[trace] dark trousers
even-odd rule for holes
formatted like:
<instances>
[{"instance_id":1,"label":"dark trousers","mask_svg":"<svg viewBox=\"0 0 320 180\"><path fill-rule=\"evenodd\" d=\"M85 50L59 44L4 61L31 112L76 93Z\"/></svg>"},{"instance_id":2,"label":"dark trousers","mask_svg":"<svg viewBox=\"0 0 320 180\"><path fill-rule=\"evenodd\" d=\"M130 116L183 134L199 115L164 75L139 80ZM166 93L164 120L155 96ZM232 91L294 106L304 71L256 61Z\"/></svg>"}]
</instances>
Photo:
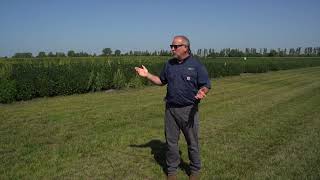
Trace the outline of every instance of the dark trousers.
<instances>
[{"instance_id":1,"label":"dark trousers","mask_svg":"<svg viewBox=\"0 0 320 180\"><path fill-rule=\"evenodd\" d=\"M172 175L177 173L177 169L180 163L180 158L178 142L180 133L181 130L186 140L188 147L188 154L190 162L190 169L192 174L197 174L201 168L200 153L198 139L199 127L199 123L198 106L194 105L182 107L173 107L169 105L166 105L165 116L165 134L168 150L166 154L166 160L168 175Z\"/></svg>"}]
</instances>

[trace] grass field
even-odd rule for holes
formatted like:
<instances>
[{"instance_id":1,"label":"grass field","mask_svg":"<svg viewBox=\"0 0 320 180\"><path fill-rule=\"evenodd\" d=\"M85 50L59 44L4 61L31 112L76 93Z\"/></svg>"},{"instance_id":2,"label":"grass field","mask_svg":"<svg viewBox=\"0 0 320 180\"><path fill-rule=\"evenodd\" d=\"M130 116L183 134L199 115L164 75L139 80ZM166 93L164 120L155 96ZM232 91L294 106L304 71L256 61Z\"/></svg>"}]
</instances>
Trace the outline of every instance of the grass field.
<instances>
[{"instance_id":1,"label":"grass field","mask_svg":"<svg viewBox=\"0 0 320 180\"><path fill-rule=\"evenodd\" d=\"M165 147L163 128L163 121L164 105L162 101L166 88L153 86L140 89L131 89L109 92L102 92L51 98L42 98L0 106L0 179L160 179L164 179L165 175L163 171ZM314 67L292 70L272 72L261 74L245 74L213 80L213 88L207 97L200 105L200 134L201 154L203 166L201 179L320 179L320 67ZM181 155L183 160L178 175L180 179L187 179L186 171L188 161L186 144L181 134L180 145Z\"/></svg>"}]
</instances>

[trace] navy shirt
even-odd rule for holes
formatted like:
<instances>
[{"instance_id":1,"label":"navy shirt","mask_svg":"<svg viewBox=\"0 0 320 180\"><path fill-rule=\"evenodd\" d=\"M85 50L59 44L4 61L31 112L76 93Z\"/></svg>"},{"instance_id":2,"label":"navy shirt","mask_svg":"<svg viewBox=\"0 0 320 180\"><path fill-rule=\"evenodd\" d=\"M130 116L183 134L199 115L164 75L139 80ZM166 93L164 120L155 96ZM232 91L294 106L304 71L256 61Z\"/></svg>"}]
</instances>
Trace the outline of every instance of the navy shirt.
<instances>
[{"instance_id":1,"label":"navy shirt","mask_svg":"<svg viewBox=\"0 0 320 180\"><path fill-rule=\"evenodd\" d=\"M206 69L204 65L202 64L196 59L191 56L189 56L181 63L175 58L169 60L165 65L162 70L160 75L160 79L163 84L167 84L167 88L166 101L169 105L178 106L186 106L199 103L199 101L195 97L199 89L204 86L210 89L211 87L211 83Z\"/></svg>"}]
</instances>

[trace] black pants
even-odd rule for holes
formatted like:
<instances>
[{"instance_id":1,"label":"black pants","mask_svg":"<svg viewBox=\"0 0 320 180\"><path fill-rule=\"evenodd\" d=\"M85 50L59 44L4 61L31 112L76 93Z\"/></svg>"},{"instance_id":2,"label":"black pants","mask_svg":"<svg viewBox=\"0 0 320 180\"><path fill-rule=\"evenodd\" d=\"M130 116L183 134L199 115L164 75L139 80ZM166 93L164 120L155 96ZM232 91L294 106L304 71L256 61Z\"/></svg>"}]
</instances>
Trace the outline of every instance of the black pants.
<instances>
[{"instance_id":1,"label":"black pants","mask_svg":"<svg viewBox=\"0 0 320 180\"><path fill-rule=\"evenodd\" d=\"M184 134L188 147L188 154L190 162L190 169L192 174L197 174L201 168L200 153L198 139L199 127L199 123L198 106L194 105L182 107L173 107L167 104L165 112L165 133L166 141L168 148L166 155L166 160L168 175L172 175L177 173L177 169L180 163L180 159L178 143L180 131Z\"/></svg>"}]
</instances>

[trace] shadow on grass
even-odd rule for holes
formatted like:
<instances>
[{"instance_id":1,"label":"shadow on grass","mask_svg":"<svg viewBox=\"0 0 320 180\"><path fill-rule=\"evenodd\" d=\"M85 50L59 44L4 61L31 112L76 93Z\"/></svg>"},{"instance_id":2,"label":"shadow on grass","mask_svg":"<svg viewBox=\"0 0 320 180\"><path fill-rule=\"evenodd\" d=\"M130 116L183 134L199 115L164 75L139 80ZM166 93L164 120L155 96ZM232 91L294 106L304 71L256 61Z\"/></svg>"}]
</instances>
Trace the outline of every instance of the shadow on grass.
<instances>
[{"instance_id":1,"label":"shadow on grass","mask_svg":"<svg viewBox=\"0 0 320 180\"><path fill-rule=\"evenodd\" d=\"M130 145L130 147L141 148L151 148L151 154L153 155L154 159L162 168L164 173L167 174L167 169L165 157L166 157L167 146L166 143L163 142L159 140L152 140L144 144L136 145ZM183 159L180 159L180 163L179 168L183 171L188 175L192 174L191 173L188 163L184 162ZM180 157L181 155L181 151L179 151Z\"/></svg>"}]
</instances>

